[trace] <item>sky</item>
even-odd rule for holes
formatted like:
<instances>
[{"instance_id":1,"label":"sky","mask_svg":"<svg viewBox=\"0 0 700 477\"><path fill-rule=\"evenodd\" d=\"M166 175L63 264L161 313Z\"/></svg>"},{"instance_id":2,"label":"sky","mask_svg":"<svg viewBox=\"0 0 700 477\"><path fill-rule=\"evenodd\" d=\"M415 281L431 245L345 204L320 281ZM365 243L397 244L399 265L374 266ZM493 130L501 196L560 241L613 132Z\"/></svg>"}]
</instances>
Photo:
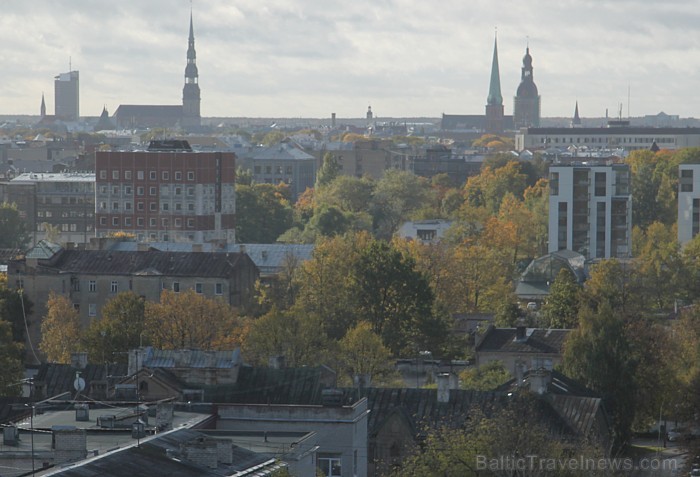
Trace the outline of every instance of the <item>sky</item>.
<instances>
[{"instance_id":1,"label":"sky","mask_svg":"<svg viewBox=\"0 0 700 477\"><path fill-rule=\"evenodd\" d=\"M376 117L438 117L444 114L483 114L488 90L494 36L497 28L501 84L506 114L512 114L514 94L519 83L525 46L529 44L543 117L572 116L576 100L582 117L617 116L621 104L624 117L663 113L700 118L700 0L247 0L66 0L1 0L0 5L0 59L4 72L0 87L0 114L38 114L43 92L49 114L54 111L53 77L71 68L80 71L80 116L98 116L105 105L111 115L119 104L181 104L190 9L193 13L203 117L329 117L362 118L370 105Z\"/></svg>"}]
</instances>

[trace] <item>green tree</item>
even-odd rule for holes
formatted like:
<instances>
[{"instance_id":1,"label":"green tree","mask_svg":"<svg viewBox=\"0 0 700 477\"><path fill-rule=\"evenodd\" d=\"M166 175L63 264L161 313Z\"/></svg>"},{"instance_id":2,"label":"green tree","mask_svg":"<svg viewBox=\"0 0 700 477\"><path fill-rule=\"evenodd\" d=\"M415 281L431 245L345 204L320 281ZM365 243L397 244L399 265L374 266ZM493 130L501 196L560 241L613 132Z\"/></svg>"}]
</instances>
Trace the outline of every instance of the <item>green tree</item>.
<instances>
[{"instance_id":1,"label":"green tree","mask_svg":"<svg viewBox=\"0 0 700 477\"><path fill-rule=\"evenodd\" d=\"M670 309L679 287L679 278L678 273L681 268L682 261L675 226L667 226L660 222L652 222L644 232L635 229L636 233L634 238L635 248L635 269L641 292L638 297L646 304L658 310Z\"/></svg>"},{"instance_id":2,"label":"green tree","mask_svg":"<svg viewBox=\"0 0 700 477\"><path fill-rule=\"evenodd\" d=\"M390 350L384 346L380 336L373 332L371 324L366 322L359 322L355 327L351 328L339 343L339 365L342 370L351 381L355 375L367 375L371 377L373 383L380 381L392 373L393 369Z\"/></svg>"},{"instance_id":3,"label":"green tree","mask_svg":"<svg viewBox=\"0 0 700 477\"><path fill-rule=\"evenodd\" d=\"M273 243L284 232L292 226L293 212L286 195L286 186L267 184L254 184L250 186L240 185L236 186L236 238L239 243Z\"/></svg>"},{"instance_id":4,"label":"green tree","mask_svg":"<svg viewBox=\"0 0 700 477\"><path fill-rule=\"evenodd\" d=\"M47 313L41 324L41 330L42 338L38 348L45 354L49 362L66 364L70 363L71 353L81 351L81 333L79 315L68 297L50 292L47 304Z\"/></svg>"},{"instance_id":5,"label":"green tree","mask_svg":"<svg viewBox=\"0 0 700 477\"><path fill-rule=\"evenodd\" d=\"M484 207L492 214L496 214L500 208L503 199L507 193L511 193L518 199L522 198L527 185L527 176L522 173L520 164L516 161L510 161L506 165L494 169L488 166L484 167L479 175L470 177L467 181L463 191L466 202L475 207Z\"/></svg>"},{"instance_id":6,"label":"green tree","mask_svg":"<svg viewBox=\"0 0 700 477\"><path fill-rule=\"evenodd\" d=\"M550 288L550 292L543 306L538 320L541 327L547 328L570 329L576 328L578 321L578 315L580 307L580 299L581 287L578 283L573 273L567 268L561 268Z\"/></svg>"},{"instance_id":7,"label":"green tree","mask_svg":"<svg viewBox=\"0 0 700 477\"><path fill-rule=\"evenodd\" d=\"M410 172L392 169L385 172L384 176L376 183L370 209L373 219L375 235L380 238L389 240L403 222L411 219L416 212L424 208L427 204L431 204L437 209L436 205L435 194L427 180Z\"/></svg>"},{"instance_id":8,"label":"green tree","mask_svg":"<svg viewBox=\"0 0 700 477\"><path fill-rule=\"evenodd\" d=\"M318 316L305 313L298 309L291 309L283 311L273 308L266 314L252 321L243 341L243 352L250 361L259 365L267 364L272 357L283 356L286 364L291 367L314 366L326 359L331 342L323 332L323 326L322 321Z\"/></svg>"},{"instance_id":9,"label":"green tree","mask_svg":"<svg viewBox=\"0 0 700 477\"><path fill-rule=\"evenodd\" d=\"M11 324L12 330L12 340L18 343L24 343L26 336L26 329L25 316L30 316L32 311L33 304L21 291L8 289L5 283L0 288L0 319Z\"/></svg>"},{"instance_id":10,"label":"green tree","mask_svg":"<svg viewBox=\"0 0 700 477\"><path fill-rule=\"evenodd\" d=\"M611 417L612 436L617 449L629 441L635 416L637 389L635 379L637 369L633 351L623 318L611 308L608 302L604 302L595 310L584 306L579 316L579 327L571 332L566 342L563 362L566 374L600 394Z\"/></svg>"},{"instance_id":11,"label":"green tree","mask_svg":"<svg viewBox=\"0 0 700 477\"><path fill-rule=\"evenodd\" d=\"M462 389L468 389L484 391L490 391L495 389L512 379L511 375L505 368L502 362L498 361L491 361L478 367L466 369L459 374Z\"/></svg>"},{"instance_id":12,"label":"green tree","mask_svg":"<svg viewBox=\"0 0 700 477\"><path fill-rule=\"evenodd\" d=\"M156 348L163 349L184 349L189 348L209 350L231 350L240 345L241 339L241 330L239 326L235 310L220 298L208 298L201 294L197 294L191 288L186 291L179 293L167 290L162 291L160 303L146 302L145 307L145 335Z\"/></svg>"},{"instance_id":13,"label":"green tree","mask_svg":"<svg viewBox=\"0 0 700 477\"><path fill-rule=\"evenodd\" d=\"M19 396L22 387L18 384L23 377L24 373L24 367L22 363L23 346L12 339L12 325L4 320L0 320L0 396Z\"/></svg>"},{"instance_id":14,"label":"green tree","mask_svg":"<svg viewBox=\"0 0 700 477\"><path fill-rule=\"evenodd\" d=\"M445 337L447 330L445 325L435 322L432 312L434 297L425 276L416 270L415 261L410 257L404 257L399 251L382 241L374 241L361 251L353 270L353 277L358 303L357 314L372 324L374 332L381 336L386 346L397 354L408 349L414 352L426 349L436 349Z\"/></svg>"},{"instance_id":15,"label":"green tree","mask_svg":"<svg viewBox=\"0 0 700 477\"><path fill-rule=\"evenodd\" d=\"M324 155L322 164L317 173L315 187L318 188L324 187L334 181L339 175L341 170L336 157L330 152L328 152Z\"/></svg>"},{"instance_id":16,"label":"green tree","mask_svg":"<svg viewBox=\"0 0 700 477\"><path fill-rule=\"evenodd\" d=\"M93 362L98 362L126 361L126 352L144 344L145 328L145 300L130 290L120 293L106 302L101 311L101 319L93 320L85 332L83 339L85 348ZM148 337L145 337L147 343Z\"/></svg>"},{"instance_id":17,"label":"green tree","mask_svg":"<svg viewBox=\"0 0 700 477\"><path fill-rule=\"evenodd\" d=\"M365 212L369 211L371 200L374 194L375 184L371 179L341 175L321 189L316 191L314 199L317 207L328 206L334 206L345 212Z\"/></svg>"},{"instance_id":18,"label":"green tree","mask_svg":"<svg viewBox=\"0 0 700 477\"><path fill-rule=\"evenodd\" d=\"M0 228L3 232L0 236L0 248L16 248L23 249L29 242L30 236L26 228L25 221L21 218L19 210L17 208L16 204L4 202L0 206Z\"/></svg>"},{"instance_id":19,"label":"green tree","mask_svg":"<svg viewBox=\"0 0 700 477\"><path fill-rule=\"evenodd\" d=\"M241 185L252 186L254 182L252 171L250 169L246 169L240 166L236 167L235 181L237 185Z\"/></svg>"}]
</instances>

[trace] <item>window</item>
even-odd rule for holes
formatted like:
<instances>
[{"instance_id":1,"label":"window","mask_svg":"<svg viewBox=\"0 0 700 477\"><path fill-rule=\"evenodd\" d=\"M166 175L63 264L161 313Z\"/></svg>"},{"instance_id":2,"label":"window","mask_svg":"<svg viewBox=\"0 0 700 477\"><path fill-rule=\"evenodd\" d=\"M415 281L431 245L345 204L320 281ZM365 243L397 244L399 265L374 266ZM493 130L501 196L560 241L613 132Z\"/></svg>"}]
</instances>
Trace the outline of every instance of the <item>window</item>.
<instances>
[{"instance_id":1,"label":"window","mask_svg":"<svg viewBox=\"0 0 700 477\"><path fill-rule=\"evenodd\" d=\"M180 187L176 187L174 191L174 193L177 197L178 196L182 194L182 189Z\"/></svg>"},{"instance_id":2,"label":"window","mask_svg":"<svg viewBox=\"0 0 700 477\"><path fill-rule=\"evenodd\" d=\"M162 203L162 210L165 211L169 211L169 204L167 203Z\"/></svg>"},{"instance_id":3,"label":"window","mask_svg":"<svg viewBox=\"0 0 700 477\"><path fill-rule=\"evenodd\" d=\"M73 306L76 311L79 312L80 308L80 304L78 303L74 303Z\"/></svg>"},{"instance_id":4,"label":"window","mask_svg":"<svg viewBox=\"0 0 700 477\"><path fill-rule=\"evenodd\" d=\"M203 292L203 284L201 283L195 283L195 292L198 294L202 294Z\"/></svg>"},{"instance_id":5,"label":"window","mask_svg":"<svg viewBox=\"0 0 700 477\"><path fill-rule=\"evenodd\" d=\"M90 280L88 283L88 291L91 292L96 292L97 287L96 286L96 281L94 280Z\"/></svg>"},{"instance_id":6,"label":"window","mask_svg":"<svg viewBox=\"0 0 700 477\"><path fill-rule=\"evenodd\" d=\"M119 171L117 170L113 170L112 173L112 179L117 180L119 179Z\"/></svg>"},{"instance_id":7,"label":"window","mask_svg":"<svg viewBox=\"0 0 700 477\"><path fill-rule=\"evenodd\" d=\"M167 218L163 218L162 217L161 222L162 227L167 228L169 225L169 219Z\"/></svg>"},{"instance_id":8,"label":"window","mask_svg":"<svg viewBox=\"0 0 700 477\"><path fill-rule=\"evenodd\" d=\"M143 186L139 186L138 188L137 186L137 195L142 196L144 195L144 188Z\"/></svg>"},{"instance_id":9,"label":"window","mask_svg":"<svg viewBox=\"0 0 700 477\"><path fill-rule=\"evenodd\" d=\"M119 204L118 202L114 202L112 208L114 210L119 210Z\"/></svg>"},{"instance_id":10,"label":"window","mask_svg":"<svg viewBox=\"0 0 700 477\"><path fill-rule=\"evenodd\" d=\"M178 203L175 204L175 210L177 211L181 211L182 209L182 204L178 202Z\"/></svg>"},{"instance_id":11,"label":"window","mask_svg":"<svg viewBox=\"0 0 700 477\"><path fill-rule=\"evenodd\" d=\"M100 225L102 226L106 226L107 224L107 218L105 217L100 217Z\"/></svg>"},{"instance_id":12,"label":"window","mask_svg":"<svg viewBox=\"0 0 700 477\"><path fill-rule=\"evenodd\" d=\"M167 171L162 171L162 180L169 180L169 172Z\"/></svg>"},{"instance_id":13,"label":"window","mask_svg":"<svg viewBox=\"0 0 700 477\"><path fill-rule=\"evenodd\" d=\"M144 223L144 219L142 217L138 217L137 220L137 226L139 227L143 227Z\"/></svg>"},{"instance_id":14,"label":"window","mask_svg":"<svg viewBox=\"0 0 700 477\"><path fill-rule=\"evenodd\" d=\"M221 283L216 283L215 286L215 294L218 295L223 295L223 284Z\"/></svg>"},{"instance_id":15,"label":"window","mask_svg":"<svg viewBox=\"0 0 700 477\"><path fill-rule=\"evenodd\" d=\"M155 187L150 187L149 190L149 195L154 196L157 194L157 188Z\"/></svg>"},{"instance_id":16,"label":"window","mask_svg":"<svg viewBox=\"0 0 700 477\"><path fill-rule=\"evenodd\" d=\"M152 211L157 211L157 203L155 202L150 202L149 207L151 212Z\"/></svg>"},{"instance_id":17,"label":"window","mask_svg":"<svg viewBox=\"0 0 700 477\"><path fill-rule=\"evenodd\" d=\"M100 194L107 194L107 186L100 186Z\"/></svg>"},{"instance_id":18,"label":"window","mask_svg":"<svg viewBox=\"0 0 700 477\"><path fill-rule=\"evenodd\" d=\"M188 210L190 211L194 211L195 209L195 204L193 203L188 203Z\"/></svg>"},{"instance_id":19,"label":"window","mask_svg":"<svg viewBox=\"0 0 700 477\"><path fill-rule=\"evenodd\" d=\"M189 196L193 196L194 194L194 187L188 187L187 190L187 195Z\"/></svg>"},{"instance_id":20,"label":"window","mask_svg":"<svg viewBox=\"0 0 700 477\"><path fill-rule=\"evenodd\" d=\"M125 194L130 195L132 194L132 187L130 186L125 186L124 191Z\"/></svg>"},{"instance_id":21,"label":"window","mask_svg":"<svg viewBox=\"0 0 700 477\"><path fill-rule=\"evenodd\" d=\"M106 209L107 207L106 202L102 201L101 203L100 201L100 209Z\"/></svg>"},{"instance_id":22,"label":"window","mask_svg":"<svg viewBox=\"0 0 700 477\"><path fill-rule=\"evenodd\" d=\"M157 175L156 171L150 171L149 174L149 179L151 180L155 180L157 179Z\"/></svg>"},{"instance_id":23,"label":"window","mask_svg":"<svg viewBox=\"0 0 700 477\"><path fill-rule=\"evenodd\" d=\"M150 218L149 221L149 226L152 227L156 227L157 225L157 219L155 218ZM153 238L155 238L154 236Z\"/></svg>"},{"instance_id":24,"label":"window","mask_svg":"<svg viewBox=\"0 0 700 477\"><path fill-rule=\"evenodd\" d=\"M174 221L174 225L176 228L180 228L181 226L181 219L179 218L175 218Z\"/></svg>"},{"instance_id":25,"label":"window","mask_svg":"<svg viewBox=\"0 0 700 477\"><path fill-rule=\"evenodd\" d=\"M137 179L139 180L143 180L144 178L144 171L137 171Z\"/></svg>"},{"instance_id":26,"label":"window","mask_svg":"<svg viewBox=\"0 0 700 477\"><path fill-rule=\"evenodd\" d=\"M71 287L72 291L80 291L80 283L79 279L75 278L71 278Z\"/></svg>"},{"instance_id":27,"label":"window","mask_svg":"<svg viewBox=\"0 0 700 477\"><path fill-rule=\"evenodd\" d=\"M179 293L180 289L180 285L179 282L173 282L172 287L173 292L178 293Z\"/></svg>"},{"instance_id":28,"label":"window","mask_svg":"<svg viewBox=\"0 0 700 477\"><path fill-rule=\"evenodd\" d=\"M317 460L317 467L321 475L325 477L341 477L341 458L340 454L325 454L319 453Z\"/></svg>"},{"instance_id":29,"label":"window","mask_svg":"<svg viewBox=\"0 0 700 477\"><path fill-rule=\"evenodd\" d=\"M105 170L100 170L100 179L106 179L107 177L107 171Z\"/></svg>"},{"instance_id":30,"label":"window","mask_svg":"<svg viewBox=\"0 0 700 477\"><path fill-rule=\"evenodd\" d=\"M132 178L132 172L129 170L124 172L124 178L128 180L131 180Z\"/></svg>"},{"instance_id":31,"label":"window","mask_svg":"<svg viewBox=\"0 0 700 477\"><path fill-rule=\"evenodd\" d=\"M95 317L96 315L96 304L92 303L88 305L88 315L91 317Z\"/></svg>"},{"instance_id":32,"label":"window","mask_svg":"<svg viewBox=\"0 0 700 477\"><path fill-rule=\"evenodd\" d=\"M182 180L182 172L180 171L175 171L174 175L175 179L175 180L179 181Z\"/></svg>"},{"instance_id":33,"label":"window","mask_svg":"<svg viewBox=\"0 0 700 477\"><path fill-rule=\"evenodd\" d=\"M190 228L194 228L194 219L187 219L187 227Z\"/></svg>"},{"instance_id":34,"label":"window","mask_svg":"<svg viewBox=\"0 0 700 477\"><path fill-rule=\"evenodd\" d=\"M559 172L551 172L550 175L550 195L557 196L559 195Z\"/></svg>"},{"instance_id":35,"label":"window","mask_svg":"<svg viewBox=\"0 0 700 477\"><path fill-rule=\"evenodd\" d=\"M131 217L125 217L124 220L124 225L130 227L132 225L132 221Z\"/></svg>"},{"instance_id":36,"label":"window","mask_svg":"<svg viewBox=\"0 0 700 477\"><path fill-rule=\"evenodd\" d=\"M286 166L286 173L287 175L291 175L293 173L293 169L292 166Z\"/></svg>"},{"instance_id":37,"label":"window","mask_svg":"<svg viewBox=\"0 0 700 477\"><path fill-rule=\"evenodd\" d=\"M188 171L187 174L187 180L191 181L195 180L195 175L193 171Z\"/></svg>"},{"instance_id":38,"label":"window","mask_svg":"<svg viewBox=\"0 0 700 477\"><path fill-rule=\"evenodd\" d=\"M693 169L681 169L680 186L680 192L693 192Z\"/></svg>"},{"instance_id":39,"label":"window","mask_svg":"<svg viewBox=\"0 0 700 477\"><path fill-rule=\"evenodd\" d=\"M113 217L112 224L114 226L118 226L119 224L119 218L117 217Z\"/></svg>"},{"instance_id":40,"label":"window","mask_svg":"<svg viewBox=\"0 0 700 477\"><path fill-rule=\"evenodd\" d=\"M111 287L110 289L111 293L118 293L118 289L119 289L118 285L118 281L111 281Z\"/></svg>"},{"instance_id":41,"label":"window","mask_svg":"<svg viewBox=\"0 0 700 477\"><path fill-rule=\"evenodd\" d=\"M125 202L124 206L125 210L130 210L132 209L132 205L131 202Z\"/></svg>"},{"instance_id":42,"label":"window","mask_svg":"<svg viewBox=\"0 0 700 477\"><path fill-rule=\"evenodd\" d=\"M596 197L604 197L606 192L606 172L596 172L594 179L595 180L594 185L595 189L594 192Z\"/></svg>"},{"instance_id":43,"label":"window","mask_svg":"<svg viewBox=\"0 0 700 477\"><path fill-rule=\"evenodd\" d=\"M119 186L113 186L112 189L112 194L117 195L119 194L120 190Z\"/></svg>"},{"instance_id":44,"label":"window","mask_svg":"<svg viewBox=\"0 0 700 477\"><path fill-rule=\"evenodd\" d=\"M137 210L139 211L143 211L145 209L144 204L144 202L140 201L138 202L137 203Z\"/></svg>"}]
</instances>

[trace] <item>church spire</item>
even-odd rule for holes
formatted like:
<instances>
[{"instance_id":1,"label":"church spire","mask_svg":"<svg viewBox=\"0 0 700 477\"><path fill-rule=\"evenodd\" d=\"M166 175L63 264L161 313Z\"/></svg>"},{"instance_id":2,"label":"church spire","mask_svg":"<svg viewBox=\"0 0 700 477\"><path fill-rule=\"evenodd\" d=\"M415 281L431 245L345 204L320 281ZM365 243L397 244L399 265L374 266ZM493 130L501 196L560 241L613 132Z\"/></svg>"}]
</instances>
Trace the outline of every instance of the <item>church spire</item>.
<instances>
[{"instance_id":1,"label":"church spire","mask_svg":"<svg viewBox=\"0 0 700 477\"><path fill-rule=\"evenodd\" d=\"M503 105L503 100L501 92L497 45L497 36L494 40L494 45L490 80L489 91L487 99L487 105Z\"/></svg>"},{"instance_id":2,"label":"church spire","mask_svg":"<svg viewBox=\"0 0 700 477\"><path fill-rule=\"evenodd\" d=\"M581 125L581 120L579 114L578 103L576 100L574 115L571 123L573 128Z\"/></svg>"},{"instance_id":3,"label":"church spire","mask_svg":"<svg viewBox=\"0 0 700 477\"><path fill-rule=\"evenodd\" d=\"M196 63L196 56L192 10L190 14L189 33L187 55L187 63L185 71L185 83L183 89L183 121L182 125L185 127L198 127L201 125L200 104L200 89L198 83L198 69Z\"/></svg>"},{"instance_id":4,"label":"church spire","mask_svg":"<svg viewBox=\"0 0 700 477\"><path fill-rule=\"evenodd\" d=\"M42 96L40 110L40 114L41 118L44 118L46 115L46 106L44 97L44 93L42 91Z\"/></svg>"}]
</instances>

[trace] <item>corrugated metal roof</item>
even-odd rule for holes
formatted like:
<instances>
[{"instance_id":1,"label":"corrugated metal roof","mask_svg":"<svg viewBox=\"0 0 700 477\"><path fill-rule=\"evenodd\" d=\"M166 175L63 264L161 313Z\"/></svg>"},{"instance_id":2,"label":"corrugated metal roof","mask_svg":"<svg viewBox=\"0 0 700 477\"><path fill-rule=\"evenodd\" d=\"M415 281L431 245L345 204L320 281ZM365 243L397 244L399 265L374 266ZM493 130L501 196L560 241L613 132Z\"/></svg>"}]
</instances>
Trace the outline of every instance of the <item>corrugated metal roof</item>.
<instances>
[{"instance_id":1,"label":"corrugated metal roof","mask_svg":"<svg viewBox=\"0 0 700 477\"><path fill-rule=\"evenodd\" d=\"M240 364L240 349L222 351L204 350L163 350L147 347L143 362L143 366L151 368L172 368L176 367L199 368L215 368L228 369Z\"/></svg>"}]
</instances>

